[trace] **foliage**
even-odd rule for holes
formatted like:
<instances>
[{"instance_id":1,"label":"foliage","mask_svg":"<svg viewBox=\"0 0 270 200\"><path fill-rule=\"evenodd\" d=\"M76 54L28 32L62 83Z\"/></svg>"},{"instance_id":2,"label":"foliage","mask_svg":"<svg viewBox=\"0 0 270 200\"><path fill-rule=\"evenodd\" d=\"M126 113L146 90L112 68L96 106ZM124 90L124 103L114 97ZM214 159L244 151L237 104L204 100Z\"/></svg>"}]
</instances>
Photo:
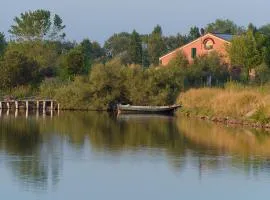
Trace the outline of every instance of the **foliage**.
<instances>
[{"instance_id":1,"label":"foliage","mask_svg":"<svg viewBox=\"0 0 270 200\"><path fill-rule=\"evenodd\" d=\"M134 30L131 35L130 40L129 48L128 49L128 55L130 59L130 64L142 64L142 42L139 34Z\"/></svg>"},{"instance_id":2,"label":"foliage","mask_svg":"<svg viewBox=\"0 0 270 200\"><path fill-rule=\"evenodd\" d=\"M165 45L164 40L162 36L162 30L160 26L158 24L154 29L150 36L149 35L148 42L148 51L149 59L150 63L154 65L158 65L159 63L159 58L165 51L166 46Z\"/></svg>"},{"instance_id":3,"label":"foliage","mask_svg":"<svg viewBox=\"0 0 270 200\"><path fill-rule=\"evenodd\" d=\"M169 62L168 66L170 67L177 66L175 67L186 68L188 66L189 62L187 58L183 52L182 51L178 51L180 52L177 52L176 56Z\"/></svg>"},{"instance_id":4,"label":"foliage","mask_svg":"<svg viewBox=\"0 0 270 200\"><path fill-rule=\"evenodd\" d=\"M245 34L240 36L234 37L232 41L231 40L231 44L228 48L228 52L231 60L232 65L239 66L243 67L244 69L248 70L262 63L262 56L257 48L255 37L251 31L250 31Z\"/></svg>"},{"instance_id":5,"label":"foliage","mask_svg":"<svg viewBox=\"0 0 270 200\"><path fill-rule=\"evenodd\" d=\"M55 14L52 19L51 16L51 12L46 10L37 10L33 11L29 11L24 13L21 13L20 17L15 17L14 20L15 24L11 26L11 28L9 31L17 40L22 41L45 40L43 39L55 40L62 39L65 37L65 33L62 32L65 27L66 26L62 24L63 22L59 15Z\"/></svg>"},{"instance_id":6,"label":"foliage","mask_svg":"<svg viewBox=\"0 0 270 200\"><path fill-rule=\"evenodd\" d=\"M7 45L7 43L5 39L5 35L4 34L0 32L0 57L3 55Z\"/></svg>"},{"instance_id":7,"label":"foliage","mask_svg":"<svg viewBox=\"0 0 270 200\"><path fill-rule=\"evenodd\" d=\"M209 24L205 27L206 32L216 33L231 34L235 35L240 34L244 32L244 28L242 27L237 26L234 22L228 19L222 20L224 19L218 19L214 22Z\"/></svg>"},{"instance_id":8,"label":"foliage","mask_svg":"<svg viewBox=\"0 0 270 200\"><path fill-rule=\"evenodd\" d=\"M188 43L190 39L190 38L184 35L182 35L178 33L176 36L174 36L164 37L164 41L166 46L166 53L174 50Z\"/></svg>"},{"instance_id":9,"label":"foliage","mask_svg":"<svg viewBox=\"0 0 270 200\"><path fill-rule=\"evenodd\" d=\"M38 63L33 60L28 58L22 54L16 51L11 51L7 50L3 58L3 60L0 64L0 88L5 89L10 89L18 86L27 84L32 83L37 83L38 79Z\"/></svg>"},{"instance_id":10,"label":"foliage","mask_svg":"<svg viewBox=\"0 0 270 200\"><path fill-rule=\"evenodd\" d=\"M266 83L270 81L270 70L269 66L268 66L264 63L262 63L262 64L256 67L255 66L256 77L255 79L258 84L262 84L261 85Z\"/></svg>"},{"instance_id":11,"label":"foliage","mask_svg":"<svg viewBox=\"0 0 270 200\"><path fill-rule=\"evenodd\" d=\"M195 27L191 27L190 29L189 36L188 34L189 41L192 41L200 37L201 36L200 31L198 27L194 26Z\"/></svg>"},{"instance_id":12,"label":"foliage","mask_svg":"<svg viewBox=\"0 0 270 200\"><path fill-rule=\"evenodd\" d=\"M71 50L67 53L68 54L62 56L59 66L60 66L60 75L61 75L63 79L75 77L74 76L83 74L85 71L85 66L84 68L85 63L85 59L84 54L80 48L75 48Z\"/></svg>"},{"instance_id":13,"label":"foliage","mask_svg":"<svg viewBox=\"0 0 270 200\"><path fill-rule=\"evenodd\" d=\"M128 48L130 43L130 34L125 32L121 32L123 33L115 34L112 36L106 41L105 40L104 48L107 55L113 58L117 56L120 56L127 51Z\"/></svg>"},{"instance_id":14,"label":"foliage","mask_svg":"<svg viewBox=\"0 0 270 200\"><path fill-rule=\"evenodd\" d=\"M24 42L10 42L7 48L7 50L11 51L15 51L19 52L23 55L37 62L39 66L39 72L42 77L51 77L55 75L56 67L58 60L60 53L61 55L62 47L61 46L59 51L58 43L47 41L26 41Z\"/></svg>"}]
</instances>

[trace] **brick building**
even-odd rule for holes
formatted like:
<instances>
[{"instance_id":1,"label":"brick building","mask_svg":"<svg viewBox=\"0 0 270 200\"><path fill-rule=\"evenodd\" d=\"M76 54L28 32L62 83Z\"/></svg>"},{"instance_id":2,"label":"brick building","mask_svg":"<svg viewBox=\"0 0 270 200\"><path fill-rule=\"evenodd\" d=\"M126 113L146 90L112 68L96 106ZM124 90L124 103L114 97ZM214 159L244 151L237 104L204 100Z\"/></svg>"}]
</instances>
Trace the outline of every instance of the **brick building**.
<instances>
[{"instance_id":1,"label":"brick building","mask_svg":"<svg viewBox=\"0 0 270 200\"><path fill-rule=\"evenodd\" d=\"M192 62L195 57L204 55L209 53L213 51L215 51L220 55L223 62L228 63L229 63L229 58L226 50L226 46L231 43L230 42L233 36L229 34L216 34L208 33L191 42L167 54L159 58L160 62L160 64L166 66L171 60L173 58L177 55L178 52L182 51L187 58L189 62Z\"/></svg>"}]
</instances>

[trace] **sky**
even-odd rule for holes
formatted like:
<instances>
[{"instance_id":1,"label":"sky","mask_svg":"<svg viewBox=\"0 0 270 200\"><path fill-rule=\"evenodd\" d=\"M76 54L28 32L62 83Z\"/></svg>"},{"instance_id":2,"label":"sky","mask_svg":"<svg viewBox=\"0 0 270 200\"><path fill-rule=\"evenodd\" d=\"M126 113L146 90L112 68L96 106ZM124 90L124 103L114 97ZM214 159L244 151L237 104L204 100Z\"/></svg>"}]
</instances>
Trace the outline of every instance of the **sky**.
<instances>
[{"instance_id":1,"label":"sky","mask_svg":"<svg viewBox=\"0 0 270 200\"><path fill-rule=\"evenodd\" d=\"M205 27L203 26L214 21L218 18L225 19L230 19L240 25L245 26L250 22L254 23L257 27L270 22L269 8L270 4L270 0L177 0L85 0L1 0L0 13L0 32L4 32L9 39L8 30L13 23L14 17L25 11L39 9L46 9L61 16L66 26L67 39L72 40L80 41L85 38L97 41L103 44L112 34L124 31L129 33L134 29L141 34L150 33L157 24L161 25L164 35L172 35L178 33L187 34L191 26Z\"/></svg>"}]
</instances>

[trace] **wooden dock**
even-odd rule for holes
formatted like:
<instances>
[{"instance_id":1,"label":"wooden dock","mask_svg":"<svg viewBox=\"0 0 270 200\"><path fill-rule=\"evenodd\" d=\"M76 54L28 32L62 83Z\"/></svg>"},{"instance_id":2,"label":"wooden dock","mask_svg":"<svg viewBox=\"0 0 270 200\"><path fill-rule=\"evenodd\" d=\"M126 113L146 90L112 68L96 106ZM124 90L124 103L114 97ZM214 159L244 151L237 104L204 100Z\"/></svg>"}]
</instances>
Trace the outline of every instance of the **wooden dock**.
<instances>
[{"instance_id":1,"label":"wooden dock","mask_svg":"<svg viewBox=\"0 0 270 200\"><path fill-rule=\"evenodd\" d=\"M27 117L29 112L30 111L36 111L38 114L42 112L45 116L46 112L50 111L51 115L53 115L53 112L57 110L59 114L60 108L60 104L53 100L49 99L38 100L32 99L19 99L17 100L0 100L0 112L1 114L4 110L5 111L8 113L11 111L15 111L15 117L17 112L17 115L19 111L25 111Z\"/></svg>"}]
</instances>

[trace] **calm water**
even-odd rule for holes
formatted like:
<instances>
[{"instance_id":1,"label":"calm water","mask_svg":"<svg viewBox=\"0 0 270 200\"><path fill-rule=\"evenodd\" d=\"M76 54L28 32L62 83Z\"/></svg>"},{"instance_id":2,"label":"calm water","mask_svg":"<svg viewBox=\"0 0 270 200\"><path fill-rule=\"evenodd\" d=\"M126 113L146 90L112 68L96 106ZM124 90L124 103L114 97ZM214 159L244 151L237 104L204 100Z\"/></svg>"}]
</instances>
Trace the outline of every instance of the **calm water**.
<instances>
[{"instance_id":1,"label":"calm water","mask_svg":"<svg viewBox=\"0 0 270 200\"><path fill-rule=\"evenodd\" d=\"M200 121L160 116L124 116L117 118L105 113L86 112L78 113L67 112L54 117L31 116L26 119L24 116L15 117L2 114L0 121L0 191L1 199L42 200L63 199L67 200L80 199L96 199L101 200L106 199L125 200L152 199L156 200L175 199L268 199L268 191L270 183L270 136L267 132L236 128L230 128Z\"/></svg>"}]
</instances>

